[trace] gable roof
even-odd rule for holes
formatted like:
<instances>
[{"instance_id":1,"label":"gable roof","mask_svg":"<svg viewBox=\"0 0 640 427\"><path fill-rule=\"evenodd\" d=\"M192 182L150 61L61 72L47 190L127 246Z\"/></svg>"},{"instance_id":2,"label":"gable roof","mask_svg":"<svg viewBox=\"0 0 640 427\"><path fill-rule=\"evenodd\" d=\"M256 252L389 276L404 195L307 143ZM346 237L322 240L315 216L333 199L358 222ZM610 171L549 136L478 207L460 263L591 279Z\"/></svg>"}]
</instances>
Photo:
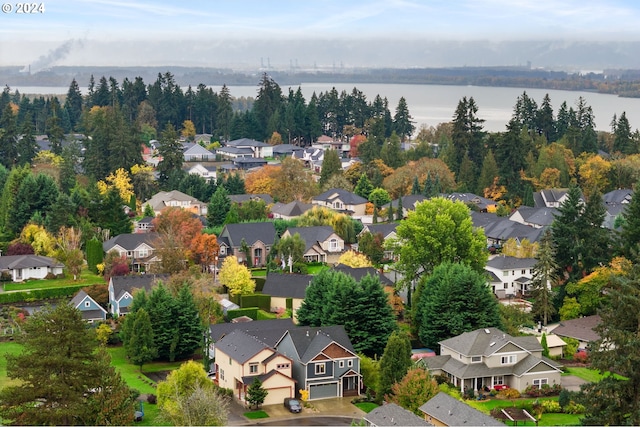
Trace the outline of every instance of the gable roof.
<instances>
[{"instance_id":1,"label":"gable roof","mask_svg":"<svg viewBox=\"0 0 640 427\"><path fill-rule=\"evenodd\" d=\"M267 194L242 194L238 195L230 195L228 196L231 201L237 203L242 203L253 200L257 201L261 200L265 202L265 204L269 204L273 203L273 199L271 195Z\"/></svg>"},{"instance_id":2,"label":"gable roof","mask_svg":"<svg viewBox=\"0 0 640 427\"><path fill-rule=\"evenodd\" d=\"M119 300L124 293L126 292L133 296L133 289L143 289L148 292L160 281L166 280L169 278L169 274L145 274L143 275L111 276L110 283L113 287L115 299Z\"/></svg>"},{"instance_id":3,"label":"gable roof","mask_svg":"<svg viewBox=\"0 0 640 427\"><path fill-rule=\"evenodd\" d=\"M301 274L287 274L269 273L266 278L263 288L262 293L276 297L283 297L300 299L304 299L306 292L306 290L313 278L313 275Z\"/></svg>"},{"instance_id":4,"label":"gable roof","mask_svg":"<svg viewBox=\"0 0 640 427\"><path fill-rule=\"evenodd\" d=\"M373 267L360 267L356 268L352 267L342 264L337 265L333 267L333 271L334 270L342 272L352 277L357 281L361 281L364 277L368 275L376 277L380 280L381 285L386 286L394 286L394 283L377 269Z\"/></svg>"},{"instance_id":5,"label":"gable roof","mask_svg":"<svg viewBox=\"0 0 640 427\"><path fill-rule=\"evenodd\" d=\"M601 317L598 315L593 315L574 319L561 321L559 325L552 332L559 336L578 339L580 341L584 341L588 342L597 340L601 337L593 330L601 321Z\"/></svg>"},{"instance_id":6,"label":"gable roof","mask_svg":"<svg viewBox=\"0 0 640 427\"><path fill-rule=\"evenodd\" d=\"M90 296L83 290L81 290L71 299L70 303L73 307L79 309L81 312L83 319L87 320L100 319L105 319L106 317L107 311L101 306ZM83 301L87 300L87 299L93 302L93 309L89 310L84 310L83 307L79 307Z\"/></svg>"},{"instance_id":7,"label":"gable roof","mask_svg":"<svg viewBox=\"0 0 640 427\"><path fill-rule=\"evenodd\" d=\"M227 148L228 147L266 147L270 146L269 144L259 141L247 138L241 138L239 139L233 140L226 143Z\"/></svg>"},{"instance_id":8,"label":"gable roof","mask_svg":"<svg viewBox=\"0 0 640 427\"><path fill-rule=\"evenodd\" d=\"M490 416L483 413L465 403L458 400L443 392L440 392L418 408L424 413L435 418L448 426L481 425L498 426L504 426L504 424Z\"/></svg>"},{"instance_id":9,"label":"gable roof","mask_svg":"<svg viewBox=\"0 0 640 427\"><path fill-rule=\"evenodd\" d=\"M278 144L280 145L275 145L272 150L274 155L289 155L294 153L295 152L301 152L305 150L301 147L290 144Z\"/></svg>"},{"instance_id":10,"label":"gable roof","mask_svg":"<svg viewBox=\"0 0 640 427\"><path fill-rule=\"evenodd\" d=\"M294 227L288 228L285 232L292 236L298 233L305 243L306 244L305 253L315 245L319 242L324 242L333 234L335 234L335 232L331 226L313 226L309 227Z\"/></svg>"},{"instance_id":11,"label":"gable roof","mask_svg":"<svg viewBox=\"0 0 640 427\"><path fill-rule=\"evenodd\" d=\"M343 189L338 188L334 188L328 190L321 194L313 198L312 200L323 201L328 203L332 203L333 201L338 199L347 205L359 205L368 203L366 199L356 194Z\"/></svg>"},{"instance_id":12,"label":"gable roof","mask_svg":"<svg viewBox=\"0 0 640 427\"><path fill-rule=\"evenodd\" d=\"M554 220L555 216L558 212L557 208L543 207L538 207L520 206L514 213L509 216L510 220L517 211L525 222L542 226L550 226Z\"/></svg>"},{"instance_id":13,"label":"gable roof","mask_svg":"<svg viewBox=\"0 0 640 427\"><path fill-rule=\"evenodd\" d=\"M6 255L4 256L0 256L0 270L12 270L29 268L50 267L48 268L57 267L64 267L64 265L52 258L44 256L34 255Z\"/></svg>"},{"instance_id":14,"label":"gable roof","mask_svg":"<svg viewBox=\"0 0 640 427\"><path fill-rule=\"evenodd\" d=\"M507 218L498 217L494 214L471 211L471 217L474 227L480 227L484 230L485 236L489 239L505 241L511 238L517 239L521 241L526 238L531 242L535 242L539 240L545 228L538 228L512 221Z\"/></svg>"},{"instance_id":15,"label":"gable roof","mask_svg":"<svg viewBox=\"0 0 640 427\"><path fill-rule=\"evenodd\" d=\"M382 234L383 238L385 238L391 234L391 233L395 232L398 224L398 223L394 222L390 223L366 224L360 234L364 233L365 230L373 234Z\"/></svg>"},{"instance_id":16,"label":"gable roof","mask_svg":"<svg viewBox=\"0 0 640 427\"><path fill-rule=\"evenodd\" d=\"M307 363L333 342L335 342L347 350L355 355L355 351L347 334L342 325L334 325L336 326L316 327L309 327L301 326L290 329L285 333L290 336L302 363Z\"/></svg>"},{"instance_id":17,"label":"gable roof","mask_svg":"<svg viewBox=\"0 0 640 427\"><path fill-rule=\"evenodd\" d=\"M183 151L184 155L190 155L203 156L201 155L209 156L213 157L215 155L213 153L200 145L201 144L195 143L189 143L183 145Z\"/></svg>"},{"instance_id":18,"label":"gable roof","mask_svg":"<svg viewBox=\"0 0 640 427\"><path fill-rule=\"evenodd\" d=\"M489 356L510 342L520 347L526 351L541 351L542 347L534 336L513 337L492 326L491 328L477 329L439 342L440 345L451 349L458 353L466 356L481 355Z\"/></svg>"},{"instance_id":19,"label":"gable roof","mask_svg":"<svg viewBox=\"0 0 640 427\"><path fill-rule=\"evenodd\" d=\"M103 243L103 251L108 252L116 246L119 246L128 251L133 251L141 245L146 244L153 248L154 246L154 242L158 237L158 233L152 232L150 233L124 233L111 238Z\"/></svg>"},{"instance_id":20,"label":"gable roof","mask_svg":"<svg viewBox=\"0 0 640 427\"><path fill-rule=\"evenodd\" d=\"M533 267L538 261L534 258L519 258L511 256L499 255L487 261L487 266L500 270L521 269L533 268Z\"/></svg>"},{"instance_id":21,"label":"gable roof","mask_svg":"<svg viewBox=\"0 0 640 427\"><path fill-rule=\"evenodd\" d=\"M269 349L273 352L276 352L269 346L255 337L241 330L234 330L216 342L216 349L227 355L232 359L241 364L243 364L260 352L265 349Z\"/></svg>"},{"instance_id":22,"label":"gable roof","mask_svg":"<svg viewBox=\"0 0 640 427\"><path fill-rule=\"evenodd\" d=\"M302 202L297 200L286 204L278 203L274 204L271 209L271 212L290 217L300 216L301 215L313 207L313 205Z\"/></svg>"},{"instance_id":23,"label":"gable roof","mask_svg":"<svg viewBox=\"0 0 640 427\"><path fill-rule=\"evenodd\" d=\"M225 323L210 325L209 330L212 341L216 342L229 333L235 330L241 330L257 338L266 344L273 347L276 343L285 333L289 329L296 327L291 318L283 319L272 319L252 321L244 323Z\"/></svg>"},{"instance_id":24,"label":"gable roof","mask_svg":"<svg viewBox=\"0 0 640 427\"><path fill-rule=\"evenodd\" d=\"M394 403L387 403L377 407L370 412L364 415L363 419L373 426L430 426L432 425L416 415L412 412L405 409Z\"/></svg>"},{"instance_id":25,"label":"gable roof","mask_svg":"<svg viewBox=\"0 0 640 427\"><path fill-rule=\"evenodd\" d=\"M606 205L611 205L626 204L630 203L631 199L633 196L633 190L629 189L618 189L607 193L603 194L603 200Z\"/></svg>"},{"instance_id":26,"label":"gable roof","mask_svg":"<svg viewBox=\"0 0 640 427\"><path fill-rule=\"evenodd\" d=\"M230 246L235 247L239 247L241 244L243 238L250 247L258 241L260 241L266 245L274 245L276 233L273 222L258 222L256 223L247 223L227 224L221 233L228 237Z\"/></svg>"},{"instance_id":27,"label":"gable roof","mask_svg":"<svg viewBox=\"0 0 640 427\"><path fill-rule=\"evenodd\" d=\"M490 206L498 204L493 200L482 197L472 193L452 193L450 194L444 194L443 196L448 199L454 201L461 201L466 204L477 206L480 210L486 210Z\"/></svg>"}]
</instances>

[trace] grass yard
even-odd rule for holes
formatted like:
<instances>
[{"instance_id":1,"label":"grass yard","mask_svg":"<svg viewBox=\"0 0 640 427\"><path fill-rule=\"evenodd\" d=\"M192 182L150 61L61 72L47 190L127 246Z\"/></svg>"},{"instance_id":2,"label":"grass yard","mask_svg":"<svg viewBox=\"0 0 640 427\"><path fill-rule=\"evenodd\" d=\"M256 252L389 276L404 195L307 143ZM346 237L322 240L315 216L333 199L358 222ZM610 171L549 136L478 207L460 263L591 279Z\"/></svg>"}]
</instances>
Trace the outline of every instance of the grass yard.
<instances>
[{"instance_id":1,"label":"grass yard","mask_svg":"<svg viewBox=\"0 0 640 427\"><path fill-rule=\"evenodd\" d=\"M79 280L74 281L72 276L66 277L59 279L51 279L31 280L21 283L8 282L3 285L5 291L23 291L37 289L55 288L82 285L105 284L104 276L93 274L90 270L84 269L81 274Z\"/></svg>"},{"instance_id":2,"label":"grass yard","mask_svg":"<svg viewBox=\"0 0 640 427\"><path fill-rule=\"evenodd\" d=\"M581 378L589 382L598 382L612 374L608 373L601 374L598 370L585 367L567 367L566 372L562 375L573 375L577 377ZM615 378L620 379L626 379L626 378L617 374L613 374Z\"/></svg>"},{"instance_id":3,"label":"grass yard","mask_svg":"<svg viewBox=\"0 0 640 427\"><path fill-rule=\"evenodd\" d=\"M308 266L308 268L307 273L311 275L315 275L319 274L322 270L330 268L324 265L314 265L312 266Z\"/></svg>"},{"instance_id":4,"label":"grass yard","mask_svg":"<svg viewBox=\"0 0 640 427\"><path fill-rule=\"evenodd\" d=\"M371 402L358 402L360 403L355 403L354 405L366 413L370 412L374 409L379 406L375 403Z\"/></svg>"},{"instance_id":5,"label":"grass yard","mask_svg":"<svg viewBox=\"0 0 640 427\"><path fill-rule=\"evenodd\" d=\"M536 400L540 401L547 400L557 400L557 397L543 397L539 398L507 400L499 399L492 399L480 402L476 401L465 401L471 406L485 413L489 414L491 410L495 408L518 407L522 408L531 404ZM580 425L580 419L581 415L549 413L544 413L538 423L539 426L569 426ZM533 426L537 425L533 421L529 422L518 421L518 425L525 426ZM509 421L504 421L508 425L515 425Z\"/></svg>"},{"instance_id":6,"label":"grass yard","mask_svg":"<svg viewBox=\"0 0 640 427\"><path fill-rule=\"evenodd\" d=\"M256 419L267 418L269 417L267 413L263 410L258 410L254 411L246 412L243 414L246 418L251 419Z\"/></svg>"},{"instance_id":7,"label":"grass yard","mask_svg":"<svg viewBox=\"0 0 640 427\"><path fill-rule=\"evenodd\" d=\"M19 381L10 379L7 376L7 363L6 354L17 355L22 351L22 346L14 342L9 341L0 343L0 383L4 388L4 386L17 385Z\"/></svg>"}]
</instances>

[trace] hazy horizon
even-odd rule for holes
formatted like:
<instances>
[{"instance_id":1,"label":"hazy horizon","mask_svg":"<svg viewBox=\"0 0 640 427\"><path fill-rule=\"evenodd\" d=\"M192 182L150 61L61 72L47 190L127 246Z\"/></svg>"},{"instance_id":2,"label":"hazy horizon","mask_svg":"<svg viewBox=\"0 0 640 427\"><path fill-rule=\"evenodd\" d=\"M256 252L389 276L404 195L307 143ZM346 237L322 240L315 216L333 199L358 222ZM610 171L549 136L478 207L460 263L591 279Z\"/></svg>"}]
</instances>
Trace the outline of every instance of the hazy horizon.
<instances>
[{"instance_id":1,"label":"hazy horizon","mask_svg":"<svg viewBox=\"0 0 640 427\"><path fill-rule=\"evenodd\" d=\"M43 1L45 11L32 14L17 14L15 10L0 14L0 65L31 66L32 72L58 65L93 66L162 66L179 65L240 69L277 68L321 69L325 68L386 67L404 68L427 67L518 65L560 69L599 70L607 68L640 68L640 4L630 0L597 1L593 0L463 0L459 1L377 0L324 0L267 2L252 0L205 2L90 0Z\"/></svg>"}]
</instances>

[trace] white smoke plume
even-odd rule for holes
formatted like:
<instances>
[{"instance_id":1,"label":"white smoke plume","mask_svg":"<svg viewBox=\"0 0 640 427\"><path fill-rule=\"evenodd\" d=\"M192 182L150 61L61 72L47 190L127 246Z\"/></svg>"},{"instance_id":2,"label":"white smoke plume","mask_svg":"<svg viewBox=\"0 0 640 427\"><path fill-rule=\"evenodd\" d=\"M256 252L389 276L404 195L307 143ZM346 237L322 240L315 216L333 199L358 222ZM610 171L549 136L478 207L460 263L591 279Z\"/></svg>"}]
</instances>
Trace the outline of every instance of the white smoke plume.
<instances>
[{"instance_id":1,"label":"white smoke plume","mask_svg":"<svg viewBox=\"0 0 640 427\"><path fill-rule=\"evenodd\" d=\"M74 47L82 47L82 40L78 39L71 39L66 41L61 45L54 49L49 51L46 55L42 55L36 60L23 68L22 72L29 72L34 74L47 69L54 65L58 61L67 56Z\"/></svg>"}]
</instances>

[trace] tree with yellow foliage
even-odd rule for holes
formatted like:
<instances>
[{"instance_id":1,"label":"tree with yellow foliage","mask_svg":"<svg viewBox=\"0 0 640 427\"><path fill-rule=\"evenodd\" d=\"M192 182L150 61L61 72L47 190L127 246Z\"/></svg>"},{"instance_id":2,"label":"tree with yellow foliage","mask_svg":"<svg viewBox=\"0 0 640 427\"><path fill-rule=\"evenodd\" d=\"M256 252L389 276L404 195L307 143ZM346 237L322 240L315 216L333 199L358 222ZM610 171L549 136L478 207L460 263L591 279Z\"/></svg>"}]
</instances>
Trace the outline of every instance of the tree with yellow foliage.
<instances>
[{"instance_id":1,"label":"tree with yellow foliage","mask_svg":"<svg viewBox=\"0 0 640 427\"><path fill-rule=\"evenodd\" d=\"M102 195L105 195L109 189L113 187L117 189L121 198L124 202L128 202L133 194L133 186L128 172L124 168L120 168L106 177L104 181L98 181L97 184L98 189Z\"/></svg>"},{"instance_id":2,"label":"tree with yellow foliage","mask_svg":"<svg viewBox=\"0 0 640 427\"><path fill-rule=\"evenodd\" d=\"M55 254L55 246L56 242L54 237L49 233L48 233L44 227L33 223L29 223L22 230L19 240L23 243L29 244L33 247L35 255L52 256Z\"/></svg>"},{"instance_id":3,"label":"tree with yellow foliage","mask_svg":"<svg viewBox=\"0 0 640 427\"><path fill-rule=\"evenodd\" d=\"M196 131L194 123L190 120L185 120L182 125L181 134L182 137L191 141L193 141L194 138L196 134Z\"/></svg>"},{"instance_id":4,"label":"tree with yellow foliage","mask_svg":"<svg viewBox=\"0 0 640 427\"><path fill-rule=\"evenodd\" d=\"M611 169L611 163L598 155L585 156L583 152L579 159L581 164L579 168L580 185L586 198L588 198L594 190L601 194L605 192L609 184L608 176Z\"/></svg>"},{"instance_id":5,"label":"tree with yellow foliage","mask_svg":"<svg viewBox=\"0 0 640 427\"><path fill-rule=\"evenodd\" d=\"M372 263L371 262L366 255L351 250L344 252L339 258L338 261L339 264L343 264L353 268L372 267Z\"/></svg>"},{"instance_id":6,"label":"tree with yellow foliage","mask_svg":"<svg viewBox=\"0 0 640 427\"><path fill-rule=\"evenodd\" d=\"M251 275L247 267L238 263L237 257L233 256L227 256L224 261L220 270L219 277L219 281L227 287L231 296L249 294L253 293L255 289L255 282L251 277Z\"/></svg>"},{"instance_id":7,"label":"tree with yellow foliage","mask_svg":"<svg viewBox=\"0 0 640 427\"><path fill-rule=\"evenodd\" d=\"M267 165L246 175L245 180L245 189L248 194L272 194L274 187L275 181L273 177L280 169L280 166Z\"/></svg>"}]
</instances>

